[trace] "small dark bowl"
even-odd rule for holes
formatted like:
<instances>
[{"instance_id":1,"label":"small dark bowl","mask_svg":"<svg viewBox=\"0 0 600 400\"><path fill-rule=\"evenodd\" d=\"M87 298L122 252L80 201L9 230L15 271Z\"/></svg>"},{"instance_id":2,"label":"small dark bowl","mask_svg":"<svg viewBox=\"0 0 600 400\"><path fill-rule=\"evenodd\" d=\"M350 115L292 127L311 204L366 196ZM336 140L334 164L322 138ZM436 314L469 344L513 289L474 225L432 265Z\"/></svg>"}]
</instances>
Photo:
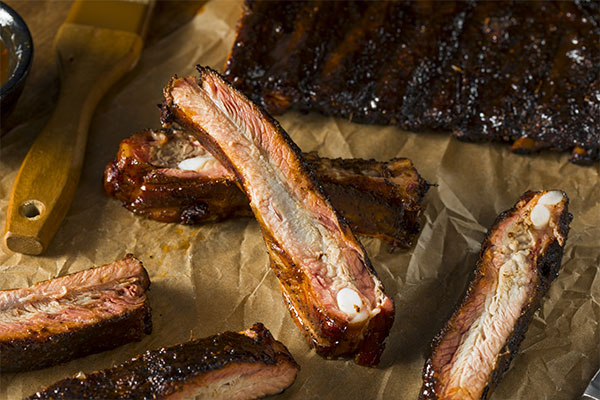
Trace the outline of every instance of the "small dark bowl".
<instances>
[{"instance_id":1,"label":"small dark bowl","mask_svg":"<svg viewBox=\"0 0 600 400\"><path fill-rule=\"evenodd\" d=\"M33 44L31 35L27 26L23 20L14 10L4 3L0 1L0 38L8 51L9 66L8 77L2 84L0 91L0 120L4 120L15 107L17 100L21 93L32 63L33 57Z\"/></svg>"}]
</instances>

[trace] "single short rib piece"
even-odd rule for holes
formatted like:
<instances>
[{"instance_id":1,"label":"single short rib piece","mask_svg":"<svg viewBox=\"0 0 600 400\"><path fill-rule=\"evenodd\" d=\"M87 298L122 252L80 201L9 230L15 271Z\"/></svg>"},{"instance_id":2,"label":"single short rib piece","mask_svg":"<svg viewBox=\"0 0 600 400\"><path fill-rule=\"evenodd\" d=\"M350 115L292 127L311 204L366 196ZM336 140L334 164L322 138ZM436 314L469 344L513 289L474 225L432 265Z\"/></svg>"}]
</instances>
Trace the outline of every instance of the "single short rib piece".
<instances>
[{"instance_id":1,"label":"single short rib piece","mask_svg":"<svg viewBox=\"0 0 600 400\"><path fill-rule=\"evenodd\" d=\"M474 279L471 283L465 297L454 314L433 342L431 355L426 362L423 374L424 382L420 399L442 399L446 400L487 399L516 354L530 322L552 280L557 276L572 216L568 212L568 197L561 191L526 192L513 208L501 214L491 228L483 244Z\"/></svg>"},{"instance_id":2,"label":"single short rib piece","mask_svg":"<svg viewBox=\"0 0 600 400\"><path fill-rule=\"evenodd\" d=\"M272 267L279 279L284 297L292 316L319 354L329 358L352 357L361 365L377 365L394 318L394 304L386 294L362 246L343 219L339 217L297 147L277 122L263 112L246 97L234 89L216 71L199 67L200 77L173 78L165 90L166 104L173 118L197 137L203 145L236 176L237 181L248 197L254 214L261 226L270 256Z\"/></svg>"},{"instance_id":3,"label":"single short rib piece","mask_svg":"<svg viewBox=\"0 0 600 400\"><path fill-rule=\"evenodd\" d=\"M150 284L148 275L141 262L130 254L119 261L39 283L29 288L0 291L0 372L22 371L43 368L90 354L111 349L133 341L138 341L152 330L150 308L145 292Z\"/></svg>"},{"instance_id":4,"label":"single short rib piece","mask_svg":"<svg viewBox=\"0 0 600 400\"><path fill-rule=\"evenodd\" d=\"M104 186L106 193L122 201L125 207L136 213L159 221L189 224L222 220L233 217L252 216L247 197L235 184L235 177L194 139L190 134L180 129L146 130L122 141L115 159L106 166L104 178ZM321 158L312 152L304 156L336 208L348 221L355 234L377 237L398 247L409 248L420 229L421 202L430 185L421 178L410 160L403 158L396 158L386 162L357 159L333 159Z\"/></svg>"},{"instance_id":5,"label":"single short rib piece","mask_svg":"<svg viewBox=\"0 0 600 400\"><path fill-rule=\"evenodd\" d=\"M146 400L175 399L221 399L234 400L253 399L282 392L293 383L300 369L285 346L274 339L268 330L262 324L258 323L244 332L227 332L206 338L192 341L161 349L146 352L142 355L118 366L86 374L80 373L76 377L65 379L29 397L28 399L142 399Z\"/></svg>"}]
</instances>

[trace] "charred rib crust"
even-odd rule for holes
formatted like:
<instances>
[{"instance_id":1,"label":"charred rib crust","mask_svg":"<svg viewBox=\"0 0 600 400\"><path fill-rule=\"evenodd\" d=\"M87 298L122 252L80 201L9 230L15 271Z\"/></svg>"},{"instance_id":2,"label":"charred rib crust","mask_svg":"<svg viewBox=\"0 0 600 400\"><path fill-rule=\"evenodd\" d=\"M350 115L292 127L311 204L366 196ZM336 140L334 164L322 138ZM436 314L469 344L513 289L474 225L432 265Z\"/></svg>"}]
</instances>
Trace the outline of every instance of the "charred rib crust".
<instances>
[{"instance_id":1,"label":"charred rib crust","mask_svg":"<svg viewBox=\"0 0 600 400\"><path fill-rule=\"evenodd\" d=\"M296 371L300 368L284 345L274 339L268 330L258 322L250 329L251 335L234 332L227 332L206 338L192 341L157 350L152 350L118 366L88 374L82 378L69 378L58 382L42 391L32 395L27 399L95 399L124 398L147 399L165 399L182 391L189 385L194 385L194 380L228 367L243 369L243 365L260 364L266 368L283 364Z\"/></svg>"},{"instance_id":2,"label":"charred rib crust","mask_svg":"<svg viewBox=\"0 0 600 400\"><path fill-rule=\"evenodd\" d=\"M363 123L396 125L406 130L422 131L431 129L449 131L462 140L510 143L512 152L531 153L548 150L572 153L569 161L578 164L590 164L600 158L600 100L597 95L600 57L600 18L596 1L502 2L400 2L377 4L366 2L325 2L317 12L305 12L296 26L293 10L312 2L272 3L267 1L247 2L231 53L227 60L225 75L239 89L273 113L283 113L289 108L305 111L314 111ZM317 33L289 46L290 36L297 37L307 29ZM255 12L256 7L272 4L268 13Z\"/></svg>"},{"instance_id":3,"label":"charred rib crust","mask_svg":"<svg viewBox=\"0 0 600 400\"><path fill-rule=\"evenodd\" d=\"M145 304L144 306L126 314L74 331L53 335L44 341L34 339L12 340L0 343L0 371L5 372L16 372L43 368L69 361L81 357L113 349L128 343L141 340L145 335L149 335L152 331L151 312L149 304Z\"/></svg>"},{"instance_id":4,"label":"charred rib crust","mask_svg":"<svg viewBox=\"0 0 600 400\"><path fill-rule=\"evenodd\" d=\"M420 212L411 214L409 209L398 207L391 208L388 202L382 197L364 190L360 190L351 185L339 185L332 183L323 183L323 187L342 216L349 224L353 232L359 235L364 235L378 238L390 242L395 247L407 247L411 245L414 237L418 232L420 228L418 221ZM411 218L415 214L416 221ZM336 205L343 204L343 208ZM370 205L366 210L365 205Z\"/></svg>"},{"instance_id":5,"label":"charred rib crust","mask_svg":"<svg viewBox=\"0 0 600 400\"><path fill-rule=\"evenodd\" d=\"M420 230L421 202L430 186L414 168L410 160L403 158L395 158L382 164L371 160L322 159L318 164L315 154L309 153L304 156L320 181L335 207L347 221L355 233L376 237L389 241L395 246L409 247ZM354 170L357 175L350 178L336 177L320 171L329 166L332 170L339 169ZM391 183L395 179L399 179L403 183ZM369 171L363 175L358 175L363 171ZM390 204L396 207L390 208Z\"/></svg>"},{"instance_id":6,"label":"charred rib crust","mask_svg":"<svg viewBox=\"0 0 600 400\"><path fill-rule=\"evenodd\" d=\"M516 355L535 313L541 307L541 302L551 283L557 276L560 268L564 247L555 239L550 242L543 255L539 257L536 267L538 275L536 284L531 296L523 308L513 330L499 354L490 379L481 398L487 399L508 369L512 360ZM432 341L430 353L426 361L423 372L423 384L419 398L421 400L442 400L436 390L438 382L437 372L432 364L441 341L452 328L450 323L461 310L466 303L471 293L475 291L484 271L482 267L482 258L487 249L495 245L489 240L491 236L504 221L506 217L516 212L519 204L528 202L537 192L527 191L512 208L501 213L488 231L484 240L473 278L461 302L449 320ZM568 211L568 198L559 221L559 232L566 242L572 216Z\"/></svg>"},{"instance_id":7,"label":"charred rib crust","mask_svg":"<svg viewBox=\"0 0 600 400\"><path fill-rule=\"evenodd\" d=\"M150 287L150 282L147 272L139 260L128 254L122 261L134 260L141 266L141 275L135 284L140 286L144 300L140 307L133 308L119 315L91 324L84 321L78 321L79 325L60 333L50 333L48 325L41 325L27 331L27 337L18 336L0 341L0 372L15 372L43 368L95 353L112 349L130 342L139 341L146 335L152 333L151 309L147 298L144 293ZM87 271L81 271L70 275L78 275ZM40 281L36 286L45 283ZM94 268L106 267L107 265Z\"/></svg>"}]
</instances>

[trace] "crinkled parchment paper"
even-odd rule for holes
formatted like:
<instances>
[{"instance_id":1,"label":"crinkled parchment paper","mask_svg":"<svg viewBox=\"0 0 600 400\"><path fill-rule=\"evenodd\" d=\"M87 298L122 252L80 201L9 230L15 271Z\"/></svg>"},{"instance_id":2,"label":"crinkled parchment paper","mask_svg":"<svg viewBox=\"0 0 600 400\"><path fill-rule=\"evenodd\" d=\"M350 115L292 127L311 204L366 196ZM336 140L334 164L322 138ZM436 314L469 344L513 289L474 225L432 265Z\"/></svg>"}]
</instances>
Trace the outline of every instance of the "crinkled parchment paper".
<instances>
[{"instance_id":1,"label":"crinkled parchment paper","mask_svg":"<svg viewBox=\"0 0 600 400\"><path fill-rule=\"evenodd\" d=\"M267 254L257 223L250 218L192 227L160 223L134 216L102 191L103 166L114 157L120 140L144 128L158 126L162 88L173 74L194 74L194 64L209 65L221 71L234 38L235 24L241 12L240 2L210 2L196 18L165 38L145 49L139 65L126 79L110 91L99 106L91 126L82 179L71 209L45 255L37 257L25 256L0 248L0 289L15 288L118 259L129 251L141 259L150 273L154 331L142 341L40 371L3 375L0 379L0 398L20 398L77 372L105 368L152 349L227 330L242 330L257 320L263 322L290 350L302 367L295 384L279 398L316 399L327 398L416 399L421 382L421 373L430 342L450 315L470 279L486 229L500 212L511 207L525 190L561 188L569 195L574 216L560 274L543 302L510 369L491 399L577 399L600 364L600 194L598 166L578 167L567 162L568 155L547 153L535 157L514 155L503 145L462 143L445 134L412 134L393 127L366 126L313 114L287 113L277 119L304 151L316 150L323 156L385 159L408 155L425 178L438 185L427 194L423 231L413 250L390 253L388 246L375 239L362 240L389 294L396 302L396 319L379 368L362 368L349 361L326 361L311 351L284 307L277 280L269 268ZM43 126L43 119L33 119L2 138L0 169L0 224L4 223L12 182L33 138Z\"/></svg>"}]
</instances>

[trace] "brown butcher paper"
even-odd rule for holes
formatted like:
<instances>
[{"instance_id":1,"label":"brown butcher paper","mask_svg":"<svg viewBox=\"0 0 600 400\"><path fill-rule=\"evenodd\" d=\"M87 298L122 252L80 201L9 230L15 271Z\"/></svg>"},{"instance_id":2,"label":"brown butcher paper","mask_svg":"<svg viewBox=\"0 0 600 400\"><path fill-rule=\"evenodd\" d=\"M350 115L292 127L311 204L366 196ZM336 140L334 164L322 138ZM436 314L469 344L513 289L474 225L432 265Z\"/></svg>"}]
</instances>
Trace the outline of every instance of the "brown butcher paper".
<instances>
[{"instance_id":1,"label":"brown butcher paper","mask_svg":"<svg viewBox=\"0 0 600 400\"><path fill-rule=\"evenodd\" d=\"M277 339L285 343L302 368L295 383L279 399L417 399L421 381L421 373L430 343L452 312L470 280L486 230L500 212L511 207L524 191L559 188L570 196L570 211L574 215L560 273L544 300L511 367L495 391L491 399L577 399L600 364L600 181L598 165L583 167L568 163L568 154L544 153L530 157L511 153L506 145L462 143L444 133L406 133L394 127L367 126L314 114L287 113L277 118L303 151L317 151L321 156L375 158L410 157L423 177L435 185L426 196L422 232L412 250L390 252L390 246L376 239L361 239L389 295L396 302L396 319L378 368L359 367L352 361L328 361L314 354L292 320L282 300L277 279L272 272L258 224L250 218L193 226L161 223L135 216L102 191L103 168L115 155L121 140L145 128L158 127L162 88L172 75L193 75L195 64L208 65L222 72L242 9L240 2L218 1L209 3L191 22L145 48L141 61L129 78L111 90L99 105L90 128L83 174L74 201L47 252L37 257L21 255L0 247L0 289L24 287L40 281L113 261L130 252L143 261L152 281L149 296L152 308L154 331L140 342L38 371L0 375L0 398L17 399L32 394L57 380L82 372L106 368L149 350L229 330L243 330L256 321L263 322ZM32 118L3 137L0 153L0 224L4 226L11 187L29 146L48 116Z\"/></svg>"}]
</instances>

